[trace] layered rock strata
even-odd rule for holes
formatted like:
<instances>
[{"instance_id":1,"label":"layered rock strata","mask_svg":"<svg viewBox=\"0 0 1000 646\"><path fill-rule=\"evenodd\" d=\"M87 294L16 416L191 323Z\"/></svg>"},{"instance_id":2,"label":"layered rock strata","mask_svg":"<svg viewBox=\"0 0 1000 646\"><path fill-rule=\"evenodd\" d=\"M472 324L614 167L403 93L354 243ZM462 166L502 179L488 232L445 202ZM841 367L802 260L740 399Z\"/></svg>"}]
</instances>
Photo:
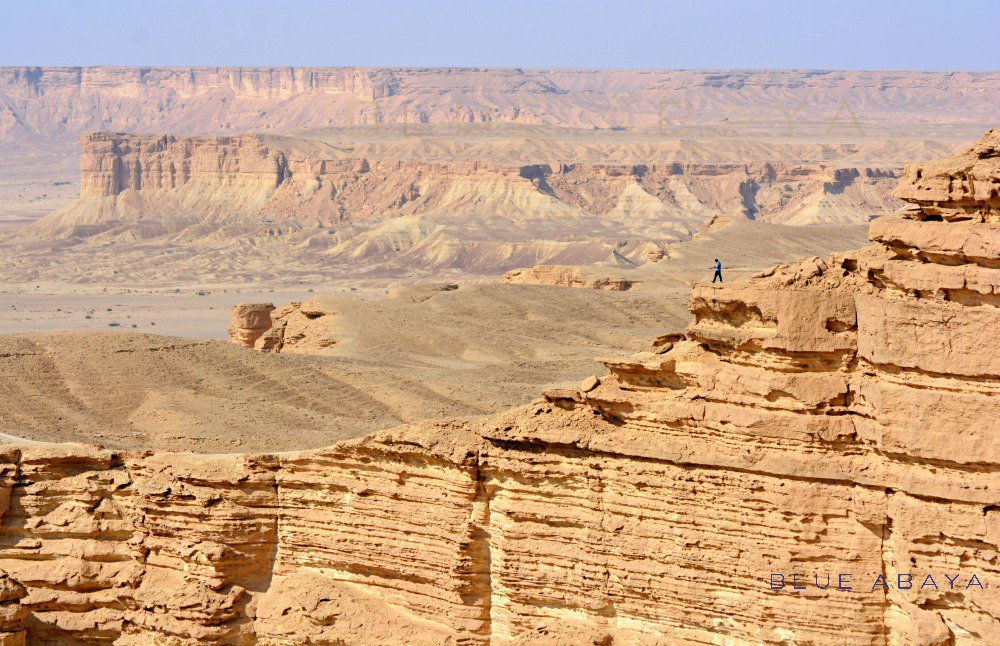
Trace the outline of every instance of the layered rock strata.
<instances>
[{"instance_id":1,"label":"layered rock strata","mask_svg":"<svg viewBox=\"0 0 1000 646\"><path fill-rule=\"evenodd\" d=\"M235 305L232 311L233 320L228 330L230 340L238 344L253 348L258 339L272 327L272 313L275 309L274 305L269 303L244 303Z\"/></svg>"},{"instance_id":2,"label":"layered rock strata","mask_svg":"<svg viewBox=\"0 0 1000 646\"><path fill-rule=\"evenodd\" d=\"M655 221L675 239L683 239L713 218L736 217L796 223L815 221L866 221L874 214L894 211L898 204L888 196L899 170L892 168L839 168L831 165L758 162L747 164L501 164L475 160L443 163L357 156L335 147L287 137L256 135L197 137L97 132L81 136L81 197L75 204L50 214L29 228L27 238L40 233L88 237L129 223L144 239L199 227L200 236L223 225L247 234L272 227L331 227L384 215L490 213L523 217L570 217L581 214Z\"/></svg>"},{"instance_id":3,"label":"layered rock strata","mask_svg":"<svg viewBox=\"0 0 1000 646\"><path fill-rule=\"evenodd\" d=\"M4 454L0 568L25 587L26 628L32 639L167 643L691 643L986 644L1000 642L1000 443L993 428L1000 417L1000 359L990 339L998 317L1000 230L989 204L998 196L979 169L958 171L963 156L943 162L933 175L913 171L916 190L956 168L947 199L924 200L911 215L873 222L871 249L776 267L743 284L695 287L690 304L694 319L684 334L664 335L646 353L602 359L609 372L500 416L459 423L429 423L380 433L320 450L270 455L187 455L106 451L74 445L13 444ZM997 158L994 130L978 148L981 161ZM935 216L961 204L962 218Z\"/></svg>"},{"instance_id":4,"label":"layered rock strata","mask_svg":"<svg viewBox=\"0 0 1000 646\"><path fill-rule=\"evenodd\" d=\"M907 166L894 195L915 205L910 216L916 219L956 221L969 220L996 223L1000 217L1000 130L993 129L982 140L964 152L949 158L924 164Z\"/></svg>"},{"instance_id":5,"label":"layered rock strata","mask_svg":"<svg viewBox=\"0 0 1000 646\"><path fill-rule=\"evenodd\" d=\"M798 131L803 121L818 122L836 132L858 132L857 113L864 122L948 120L960 119L975 123L995 118L1000 76L995 72L907 72L779 70L553 70L467 68L251 67L68 67L12 66L0 68L0 142L64 137L99 128L196 133L246 132L266 128L279 131L336 124L495 122L590 127L660 126L664 133L684 137L694 125L707 122L723 133L753 131L746 117L751 114Z\"/></svg>"},{"instance_id":6,"label":"layered rock strata","mask_svg":"<svg viewBox=\"0 0 1000 646\"><path fill-rule=\"evenodd\" d=\"M24 646L27 632L23 625L29 613L28 608L19 602L28 594L25 587L5 574L0 574L0 646Z\"/></svg>"},{"instance_id":7,"label":"layered rock strata","mask_svg":"<svg viewBox=\"0 0 1000 646\"><path fill-rule=\"evenodd\" d=\"M255 330L255 338L253 342L241 335L237 327L241 309L253 304L239 304L233 308L233 323L229 331L229 337L231 342L251 347L263 352L276 352L316 354L337 344L339 339L333 323L337 311L321 300L316 299L308 302L295 302L269 312L266 328L261 320L261 326Z\"/></svg>"}]
</instances>

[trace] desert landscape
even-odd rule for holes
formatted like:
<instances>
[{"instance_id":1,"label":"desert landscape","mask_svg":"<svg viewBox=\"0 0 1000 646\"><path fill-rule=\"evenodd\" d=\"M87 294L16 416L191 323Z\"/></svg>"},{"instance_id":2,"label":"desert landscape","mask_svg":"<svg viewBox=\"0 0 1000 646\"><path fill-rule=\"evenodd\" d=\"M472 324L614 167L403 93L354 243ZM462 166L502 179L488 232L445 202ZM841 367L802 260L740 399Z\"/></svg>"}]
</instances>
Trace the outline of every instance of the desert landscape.
<instances>
[{"instance_id":1,"label":"desert landscape","mask_svg":"<svg viewBox=\"0 0 1000 646\"><path fill-rule=\"evenodd\" d=\"M646 290L680 288L670 311L683 314L686 289L721 255L730 277L747 276L776 262L859 247L871 218L903 208L891 194L904 163L941 157L976 139L997 121L996 73L764 71L591 71L449 68L0 68L0 332L120 328L150 333L223 338L230 306L243 301L290 302L323 292L372 299L420 281L491 285L506 273L508 284L555 281L533 266L578 267L590 284L625 270L628 282ZM560 299L582 295L558 289Z\"/></svg>"},{"instance_id":2,"label":"desert landscape","mask_svg":"<svg viewBox=\"0 0 1000 646\"><path fill-rule=\"evenodd\" d=\"M1000 642L1000 443L1000 368L990 334L1000 318L1000 72L702 71L449 68L2 67L0 88L0 643L156 644L987 644ZM724 284L711 283L715 258L722 260Z\"/></svg>"}]
</instances>

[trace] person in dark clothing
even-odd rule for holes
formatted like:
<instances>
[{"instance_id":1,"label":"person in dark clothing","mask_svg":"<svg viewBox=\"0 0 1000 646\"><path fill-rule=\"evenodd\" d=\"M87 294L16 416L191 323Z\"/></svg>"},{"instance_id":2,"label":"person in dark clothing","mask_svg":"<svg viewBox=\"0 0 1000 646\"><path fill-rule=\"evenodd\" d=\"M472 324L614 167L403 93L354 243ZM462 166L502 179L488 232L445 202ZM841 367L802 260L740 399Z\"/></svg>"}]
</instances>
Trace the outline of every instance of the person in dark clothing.
<instances>
[{"instance_id":1,"label":"person in dark clothing","mask_svg":"<svg viewBox=\"0 0 1000 646\"><path fill-rule=\"evenodd\" d=\"M714 272L714 276L712 282L715 283L717 279L719 282L723 282L721 270L722 270L722 265L719 259L715 259Z\"/></svg>"}]
</instances>

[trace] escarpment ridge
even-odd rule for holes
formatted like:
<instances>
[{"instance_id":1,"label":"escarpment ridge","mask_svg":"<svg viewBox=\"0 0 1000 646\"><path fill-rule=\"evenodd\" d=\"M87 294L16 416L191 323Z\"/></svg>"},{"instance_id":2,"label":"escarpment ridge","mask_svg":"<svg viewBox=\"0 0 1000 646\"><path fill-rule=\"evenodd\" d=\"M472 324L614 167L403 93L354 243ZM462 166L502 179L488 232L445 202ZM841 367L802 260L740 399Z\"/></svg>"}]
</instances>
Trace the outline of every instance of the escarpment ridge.
<instances>
[{"instance_id":1,"label":"escarpment ridge","mask_svg":"<svg viewBox=\"0 0 1000 646\"><path fill-rule=\"evenodd\" d=\"M265 133L314 142L327 160L335 148L371 162L398 159L435 163L472 160L515 166L554 162L601 164L742 164L748 160L826 165L832 169L897 169L903 160L931 160L972 139L1000 117L1000 78L995 71L973 73L788 70L564 70L449 68L0 67L0 229L18 229L73 201L78 183L73 162L79 152L78 137L98 130L153 135L241 137L248 133ZM858 189L819 191L809 182L807 203L784 211L795 223L861 221L883 212L869 207L889 197L884 190L865 198ZM790 191L800 198L796 180L772 186L763 183L771 203Z\"/></svg>"},{"instance_id":2,"label":"escarpment ridge","mask_svg":"<svg viewBox=\"0 0 1000 646\"><path fill-rule=\"evenodd\" d=\"M1000 444L991 423L1000 417L1000 359L988 341L996 322L1000 276L1000 225L991 206L999 191L997 131L991 131L972 152L909 174L920 199L911 213L871 223L872 248L774 267L746 283L696 287L691 298L692 321L684 333L662 335L638 355L600 359L609 371L568 389L552 389L527 407L470 421L417 423L316 450L286 453L201 455L9 441L1 456L5 509L0 526L0 569L7 573L2 594L6 634L52 641L258 643L707 643L988 644L1000 641L1000 490ZM232 333L241 344L260 339L270 306L240 308Z\"/></svg>"},{"instance_id":3,"label":"escarpment ridge","mask_svg":"<svg viewBox=\"0 0 1000 646\"><path fill-rule=\"evenodd\" d=\"M268 221L299 227L331 226L377 217L444 213L459 219L468 213L567 218L578 215L667 220L682 238L714 217L761 219L775 222L802 221L804 207L813 207L815 221L866 221L876 213L890 212L897 207L888 195L899 174L894 167L852 167L834 162L809 164L774 161L747 163L592 163L501 163L472 158L455 162L430 162L323 144L314 140L260 135L196 137L98 132L82 136L81 201L40 221L28 231L86 236L76 225L104 224L108 228L139 219L156 221L168 229L186 218L204 226L223 221Z\"/></svg>"},{"instance_id":4,"label":"escarpment ridge","mask_svg":"<svg viewBox=\"0 0 1000 646\"><path fill-rule=\"evenodd\" d=\"M407 140L389 151L380 144L339 145L335 139L254 135L204 137L95 133L82 136L81 195L76 201L5 237L2 247L11 251L0 262L10 281L41 280L117 283L127 276L146 285L212 276L221 281L262 282L300 277L313 281L338 276L385 278L409 274L454 271L490 276L536 264L601 264L630 268L662 255L667 244L687 240L701 230L754 221L790 225L867 223L874 215L895 212L902 204L889 195L902 168L894 165L852 165L846 147L820 146L829 158L809 164L787 161L781 147L762 148L774 161L672 161L678 150L666 145L659 161L637 162L649 148L643 144L579 144L579 162L551 163L541 151L523 151L521 142L504 140L460 153L468 142L456 142L457 159L445 153L421 160L422 139Z\"/></svg>"},{"instance_id":5,"label":"escarpment ridge","mask_svg":"<svg viewBox=\"0 0 1000 646\"><path fill-rule=\"evenodd\" d=\"M937 118L954 123L958 114L968 121L995 119L1000 77L996 72L918 72L789 70L569 70L459 68L155 67L13 67L0 67L0 142L52 140L102 128L147 132L169 131L190 134L215 134L269 129L280 133L297 128L380 122L438 123L445 122L520 122L590 128L653 125L663 122L665 114L673 126L752 115L785 124L791 115L829 120L847 107L871 120L924 122Z\"/></svg>"}]
</instances>

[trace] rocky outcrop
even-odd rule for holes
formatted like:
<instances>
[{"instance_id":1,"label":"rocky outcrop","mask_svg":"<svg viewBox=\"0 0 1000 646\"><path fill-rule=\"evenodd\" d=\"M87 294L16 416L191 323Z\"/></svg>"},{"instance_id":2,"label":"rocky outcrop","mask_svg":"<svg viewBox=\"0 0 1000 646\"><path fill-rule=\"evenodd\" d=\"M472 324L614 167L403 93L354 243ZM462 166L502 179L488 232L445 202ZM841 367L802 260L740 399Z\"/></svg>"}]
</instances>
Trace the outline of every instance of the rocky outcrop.
<instances>
[{"instance_id":1,"label":"rocky outcrop","mask_svg":"<svg viewBox=\"0 0 1000 646\"><path fill-rule=\"evenodd\" d=\"M234 306L232 312L233 320L228 330L230 340L234 343L252 348L260 337L272 327L271 313L276 309L272 303L244 303Z\"/></svg>"},{"instance_id":2,"label":"rocky outcrop","mask_svg":"<svg viewBox=\"0 0 1000 646\"><path fill-rule=\"evenodd\" d=\"M627 291L633 288L635 282L628 278L623 272L605 268L543 265L535 267L513 270L504 274L500 278L500 282L514 284L549 285L594 289L612 291Z\"/></svg>"},{"instance_id":3,"label":"rocky outcrop","mask_svg":"<svg viewBox=\"0 0 1000 646\"><path fill-rule=\"evenodd\" d=\"M957 221L968 220L992 222L1000 221L1000 144L1000 128L988 132L983 139L970 149L952 157L931 163L907 166L894 196L917 205L911 216L919 219Z\"/></svg>"},{"instance_id":4,"label":"rocky outcrop","mask_svg":"<svg viewBox=\"0 0 1000 646\"><path fill-rule=\"evenodd\" d=\"M23 625L29 613L27 607L19 602L28 594L25 587L5 573L0 573L0 646L24 646L27 632Z\"/></svg>"},{"instance_id":5,"label":"rocky outcrop","mask_svg":"<svg viewBox=\"0 0 1000 646\"><path fill-rule=\"evenodd\" d=\"M404 427L314 451L261 455L188 455L108 451L80 446L15 443L3 454L5 511L0 524L0 568L26 587L27 632L50 641L261 643L703 643L986 644L1000 642L1000 489L1000 445L991 424L1000 417L1000 359L990 343L1000 285L1000 224L990 220L986 199L979 217L935 219L937 204L872 223L873 248L774 267L744 284L696 286L690 303L694 319L684 334L663 335L646 353L601 359L609 374L586 379L578 388L550 390L529 406L485 419ZM295 316L337 317L299 304Z\"/></svg>"},{"instance_id":6,"label":"rocky outcrop","mask_svg":"<svg viewBox=\"0 0 1000 646\"><path fill-rule=\"evenodd\" d=\"M277 309L270 313L266 328L261 328L253 344L243 343L248 346L264 352L273 352L321 354L339 342L335 326L336 310L320 298L307 302L294 302L287 306ZM241 309L252 304L240 304L233 307L233 326L237 325ZM235 343L241 343L231 333L230 340Z\"/></svg>"}]
</instances>

